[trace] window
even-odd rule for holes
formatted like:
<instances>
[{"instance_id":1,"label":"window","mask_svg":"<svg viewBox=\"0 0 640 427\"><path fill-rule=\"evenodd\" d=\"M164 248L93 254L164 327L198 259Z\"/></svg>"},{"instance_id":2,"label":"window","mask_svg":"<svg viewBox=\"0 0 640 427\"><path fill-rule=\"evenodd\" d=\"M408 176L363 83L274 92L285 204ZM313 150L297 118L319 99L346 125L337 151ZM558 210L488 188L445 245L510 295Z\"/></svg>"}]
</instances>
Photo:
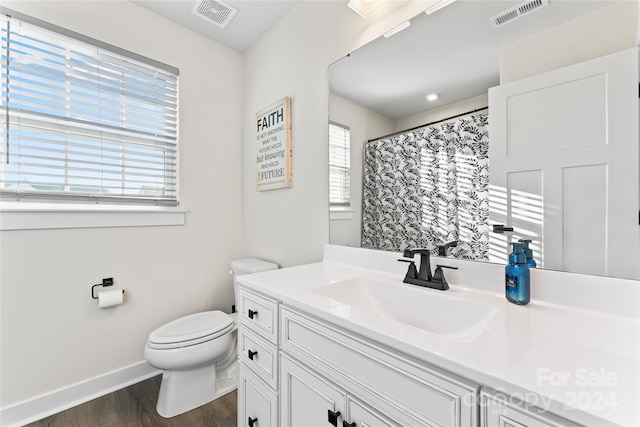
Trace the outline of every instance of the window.
<instances>
[{"instance_id":1,"label":"window","mask_svg":"<svg viewBox=\"0 0 640 427\"><path fill-rule=\"evenodd\" d=\"M2 8L1 26L2 72L2 90L0 104L1 136L0 194L3 200L35 199L52 202L65 201L177 206L178 202L177 165L178 70L174 68Z\"/></svg>"},{"instance_id":2,"label":"window","mask_svg":"<svg viewBox=\"0 0 640 427\"><path fill-rule=\"evenodd\" d=\"M329 182L330 204L330 208L350 207L350 129L342 125L331 122L329 124Z\"/></svg>"}]
</instances>

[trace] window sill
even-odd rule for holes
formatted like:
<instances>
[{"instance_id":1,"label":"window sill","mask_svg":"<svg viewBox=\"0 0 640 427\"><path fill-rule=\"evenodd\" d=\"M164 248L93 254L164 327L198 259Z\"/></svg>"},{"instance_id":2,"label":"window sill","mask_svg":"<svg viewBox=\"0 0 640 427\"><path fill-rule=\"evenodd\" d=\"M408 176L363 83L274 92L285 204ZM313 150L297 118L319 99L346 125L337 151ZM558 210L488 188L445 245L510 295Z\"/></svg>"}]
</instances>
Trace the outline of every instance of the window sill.
<instances>
[{"instance_id":1,"label":"window sill","mask_svg":"<svg viewBox=\"0 0 640 427\"><path fill-rule=\"evenodd\" d=\"M330 220L352 220L354 217L354 211L345 209L330 209Z\"/></svg>"},{"instance_id":2,"label":"window sill","mask_svg":"<svg viewBox=\"0 0 640 427\"><path fill-rule=\"evenodd\" d=\"M4 231L13 230L26 230L49 229L123 227L162 226L181 225L185 224L186 211L174 208L158 207L142 207L122 206L55 204L40 203L36 204L1 202L0 207L0 230Z\"/></svg>"}]
</instances>

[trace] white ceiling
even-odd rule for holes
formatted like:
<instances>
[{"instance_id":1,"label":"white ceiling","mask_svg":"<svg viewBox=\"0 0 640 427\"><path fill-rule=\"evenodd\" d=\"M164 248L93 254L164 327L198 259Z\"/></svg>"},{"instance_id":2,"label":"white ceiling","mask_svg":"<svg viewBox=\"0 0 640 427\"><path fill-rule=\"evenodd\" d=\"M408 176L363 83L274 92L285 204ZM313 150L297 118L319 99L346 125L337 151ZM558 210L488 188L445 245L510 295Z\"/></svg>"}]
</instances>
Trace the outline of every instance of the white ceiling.
<instances>
[{"instance_id":1,"label":"white ceiling","mask_svg":"<svg viewBox=\"0 0 640 427\"><path fill-rule=\"evenodd\" d=\"M207 21L190 13L197 0L131 0L136 4L178 23L242 54L282 18L289 11L297 5L298 1L288 0L277 1L271 0L224 0L227 4L239 10L224 30Z\"/></svg>"},{"instance_id":2,"label":"white ceiling","mask_svg":"<svg viewBox=\"0 0 640 427\"><path fill-rule=\"evenodd\" d=\"M549 5L496 29L491 25L490 18L523 2L507 0L459 0L431 15L421 13L412 19L410 27L387 39L380 37L330 66L329 79L332 92L393 119L397 119L479 95L487 93L488 88L499 84L499 52L501 47L610 4L613 1L579 0L549 0ZM431 92L441 93L441 97L435 103L427 103L425 95Z\"/></svg>"},{"instance_id":3,"label":"white ceiling","mask_svg":"<svg viewBox=\"0 0 640 427\"><path fill-rule=\"evenodd\" d=\"M549 0L548 6L496 29L491 25L490 18L519 4L522 0L459 0L431 15L421 13L412 19L410 27L387 39L380 37L330 66L330 86L332 92L394 119L404 117L484 93L491 87L499 84L499 52L501 47L609 4L614 0ZM131 0L137 4L170 19L242 54L302 0L223 0L239 11L224 30L190 13L197 0ZM434 103L426 103L424 96L431 92L441 93L441 98Z\"/></svg>"}]
</instances>

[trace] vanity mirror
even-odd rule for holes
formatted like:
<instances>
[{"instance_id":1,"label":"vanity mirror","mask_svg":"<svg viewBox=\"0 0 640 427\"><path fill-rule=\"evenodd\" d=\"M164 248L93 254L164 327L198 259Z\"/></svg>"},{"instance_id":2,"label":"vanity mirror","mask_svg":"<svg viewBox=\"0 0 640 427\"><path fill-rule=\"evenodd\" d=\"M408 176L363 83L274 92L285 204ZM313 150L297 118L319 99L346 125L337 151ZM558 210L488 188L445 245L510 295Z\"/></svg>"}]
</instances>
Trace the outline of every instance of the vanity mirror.
<instances>
[{"instance_id":1,"label":"vanity mirror","mask_svg":"<svg viewBox=\"0 0 640 427\"><path fill-rule=\"evenodd\" d=\"M362 226L364 146L365 142L489 106L488 90L503 83L548 71L522 56L519 63L511 48L511 61L500 69L501 49L510 48L517 42L555 31L556 36L564 31L595 31L578 37L565 34L572 41L571 52L597 52L586 58L593 58L630 47L629 43L617 49L601 52L594 40L629 34L633 45L637 46L638 8L632 2L551 0L541 8L496 28L492 25L491 19L522 3L509 1L460 0L431 15L421 14L413 18L409 27L389 38L381 37L329 66L330 106L330 121L349 128L351 141L350 178L351 197L349 206L333 206L330 215L330 243L360 247ZM624 207L612 206L608 194L621 189L592 190L588 185L580 203L573 205L572 199L561 195L554 203L549 202L550 189L544 188L545 200L536 207L535 197L542 193L542 187L529 203L525 217L533 212L541 218L537 233L547 232L547 240L533 236L532 248L540 255L541 267L591 274L640 279L638 252L640 245L640 228L638 220L637 104L632 119L636 130L630 134L635 146L630 153L636 158L631 173L621 171L631 185L625 197L629 202ZM577 251L568 249L578 241L575 232L594 233L591 229L581 229L575 224L584 224L585 206L591 206L600 211L599 203L607 206L603 228L618 227L622 221L612 224L609 219L624 210L627 218L635 216L635 223L626 220L623 232L615 239L592 239ZM489 110L489 144L495 153L495 141L507 139L496 130L505 127L514 119L506 114L505 99L515 99L515 94L493 89L493 104L504 106ZM586 30L589 26L571 24L586 18L606 23L612 31ZM491 238L504 244L507 240L529 236L489 233ZM489 168L493 172L509 167L496 158L489 155ZM566 176L574 182L586 182L576 166ZM486 256L480 260L504 263L506 258L502 249L494 257ZM568 150L553 148L546 157L560 158L568 155ZM493 192L489 210L496 213L502 206ZM541 118L534 135L544 138L546 122ZM519 97L524 102L517 108L539 114L542 110L523 104L527 97ZM621 259L631 268L611 268L614 259ZM425 98L428 93L437 93L441 96L430 104ZM617 173L613 164L607 164L604 174ZM608 98L599 109L603 111L612 106ZM611 129L615 124L603 121L602 129ZM505 226L513 225L514 218L504 218ZM555 216L563 218L560 223L549 220ZM581 120L587 125L593 121L585 117ZM581 259L571 265L571 257ZM563 140L572 141L572 135L567 135ZM448 248L449 257L457 251ZM542 175L532 180L544 181ZM579 78L585 83L590 78Z\"/></svg>"}]
</instances>

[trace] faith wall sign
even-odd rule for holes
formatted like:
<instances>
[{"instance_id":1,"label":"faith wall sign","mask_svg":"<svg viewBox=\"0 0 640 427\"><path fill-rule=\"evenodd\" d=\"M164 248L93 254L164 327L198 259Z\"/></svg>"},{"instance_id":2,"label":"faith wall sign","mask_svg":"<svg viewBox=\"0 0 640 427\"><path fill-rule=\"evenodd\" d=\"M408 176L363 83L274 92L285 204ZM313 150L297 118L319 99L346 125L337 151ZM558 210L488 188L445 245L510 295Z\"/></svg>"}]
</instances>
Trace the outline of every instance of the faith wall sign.
<instances>
[{"instance_id":1,"label":"faith wall sign","mask_svg":"<svg viewBox=\"0 0 640 427\"><path fill-rule=\"evenodd\" d=\"M256 191L270 190L291 187L292 176L291 167L292 152L291 147L291 97L286 97L256 114L256 144L257 148L256 165Z\"/></svg>"}]
</instances>

